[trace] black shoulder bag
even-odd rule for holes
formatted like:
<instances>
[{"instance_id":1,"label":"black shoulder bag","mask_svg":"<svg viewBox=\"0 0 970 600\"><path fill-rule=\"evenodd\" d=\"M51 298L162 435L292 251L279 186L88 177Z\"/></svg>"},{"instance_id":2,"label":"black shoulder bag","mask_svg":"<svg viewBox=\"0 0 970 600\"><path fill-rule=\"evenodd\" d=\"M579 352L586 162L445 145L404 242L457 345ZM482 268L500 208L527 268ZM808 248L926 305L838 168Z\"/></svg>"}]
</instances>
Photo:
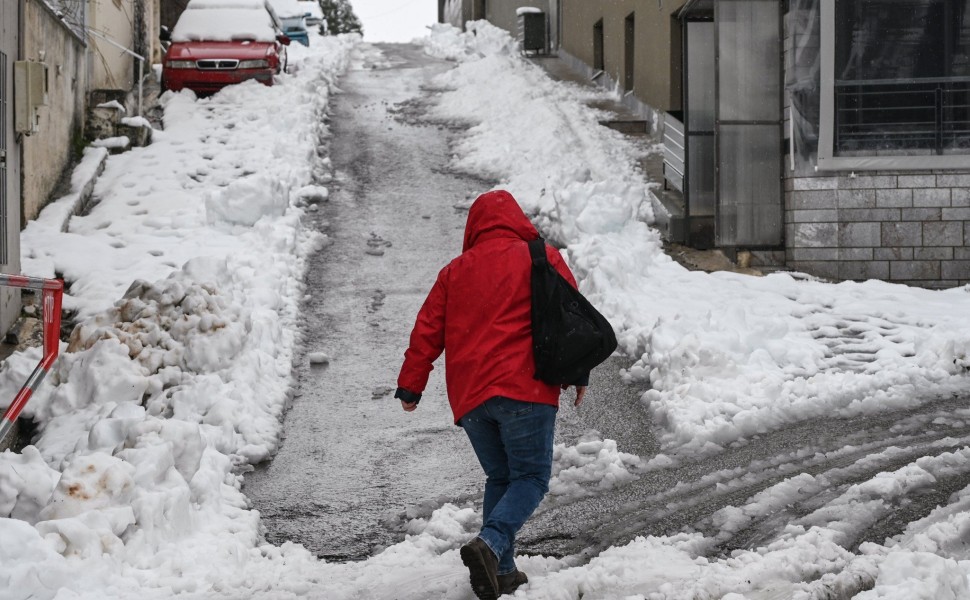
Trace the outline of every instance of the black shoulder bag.
<instances>
[{"instance_id":1,"label":"black shoulder bag","mask_svg":"<svg viewBox=\"0 0 970 600\"><path fill-rule=\"evenodd\" d=\"M548 262L544 240L540 238L528 243L532 261L531 278L532 301L531 309L533 346L535 358L535 378L551 384L571 385L588 375L591 370L609 357L617 347L616 335L607 319Z\"/></svg>"}]
</instances>

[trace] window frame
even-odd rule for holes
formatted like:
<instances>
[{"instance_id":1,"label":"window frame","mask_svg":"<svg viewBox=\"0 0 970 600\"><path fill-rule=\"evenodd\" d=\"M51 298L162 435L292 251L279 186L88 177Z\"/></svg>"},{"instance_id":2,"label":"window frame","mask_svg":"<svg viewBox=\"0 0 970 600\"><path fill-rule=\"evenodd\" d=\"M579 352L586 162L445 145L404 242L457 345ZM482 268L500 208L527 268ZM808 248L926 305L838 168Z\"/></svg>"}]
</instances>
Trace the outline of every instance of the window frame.
<instances>
[{"instance_id":1,"label":"window frame","mask_svg":"<svg viewBox=\"0 0 970 600\"><path fill-rule=\"evenodd\" d=\"M878 170L937 170L970 168L970 152L962 154L926 155L883 155L875 154L868 156L837 156L834 152L835 124L835 0L820 0L821 17L820 30L820 80L819 133L817 163L817 169L827 171L851 170L855 171Z\"/></svg>"}]
</instances>

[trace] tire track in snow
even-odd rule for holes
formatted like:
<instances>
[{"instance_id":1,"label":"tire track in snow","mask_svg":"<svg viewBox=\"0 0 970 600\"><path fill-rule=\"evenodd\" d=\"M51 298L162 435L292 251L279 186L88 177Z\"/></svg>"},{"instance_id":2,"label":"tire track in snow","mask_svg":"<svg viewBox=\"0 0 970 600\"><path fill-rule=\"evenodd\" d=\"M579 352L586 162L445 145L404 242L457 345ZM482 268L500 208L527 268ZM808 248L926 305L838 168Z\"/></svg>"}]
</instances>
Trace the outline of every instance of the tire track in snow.
<instances>
[{"instance_id":1,"label":"tire track in snow","mask_svg":"<svg viewBox=\"0 0 970 600\"><path fill-rule=\"evenodd\" d=\"M544 505L522 532L519 552L560 556L575 555L590 558L609 547L628 542L639 536L672 534L684 531L701 531L717 542L711 554L725 556L735 549L765 546L782 535L786 526L831 507L852 486L869 482L881 473L908 467L924 456L932 457L966 447L970 441L969 403L963 398L944 398L928 402L915 409L865 417L811 421L768 434L714 456L643 474L638 480L619 489L555 506ZM940 478L941 485L937 490L917 486L891 499L885 513L859 520L857 533L845 537L845 547L854 551L862 541L878 541L900 534L910 522L924 517L952 492L970 484L970 465L965 469ZM747 507L751 516L730 522L731 511ZM802 480L815 485L784 489Z\"/></svg>"}]
</instances>

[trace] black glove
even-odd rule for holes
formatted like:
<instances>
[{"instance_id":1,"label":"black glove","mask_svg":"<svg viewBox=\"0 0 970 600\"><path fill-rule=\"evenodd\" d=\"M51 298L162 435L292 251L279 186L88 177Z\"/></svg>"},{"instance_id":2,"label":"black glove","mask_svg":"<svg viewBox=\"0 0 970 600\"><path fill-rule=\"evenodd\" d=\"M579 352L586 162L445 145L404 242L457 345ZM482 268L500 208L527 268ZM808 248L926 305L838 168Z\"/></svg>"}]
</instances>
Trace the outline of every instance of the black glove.
<instances>
[{"instance_id":1,"label":"black glove","mask_svg":"<svg viewBox=\"0 0 970 600\"><path fill-rule=\"evenodd\" d=\"M412 392L406 389L398 387L396 391L394 397L399 399L408 404L416 404L420 401L422 394Z\"/></svg>"}]
</instances>

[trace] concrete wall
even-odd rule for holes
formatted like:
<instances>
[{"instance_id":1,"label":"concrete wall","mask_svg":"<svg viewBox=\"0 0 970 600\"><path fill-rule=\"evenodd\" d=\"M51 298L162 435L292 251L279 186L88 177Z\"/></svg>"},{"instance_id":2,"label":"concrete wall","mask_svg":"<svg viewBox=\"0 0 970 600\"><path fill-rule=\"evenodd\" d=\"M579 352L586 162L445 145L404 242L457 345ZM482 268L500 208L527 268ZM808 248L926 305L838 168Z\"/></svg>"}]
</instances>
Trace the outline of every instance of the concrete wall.
<instances>
[{"instance_id":1,"label":"concrete wall","mask_svg":"<svg viewBox=\"0 0 970 600\"><path fill-rule=\"evenodd\" d=\"M680 109L680 25L671 16L684 4L684 0L674 0L660 3L643 0L603 0L597 3L586 0L562 0L561 9L562 32L561 49L584 64L592 66L594 62L593 31L597 21L603 19L604 52L604 70L612 82L623 83L625 67L625 18L632 13L635 25L634 48L635 57L633 94L644 104L658 111Z\"/></svg>"},{"instance_id":2,"label":"concrete wall","mask_svg":"<svg viewBox=\"0 0 970 600\"><path fill-rule=\"evenodd\" d=\"M20 144L14 128L13 73L13 62L20 59L20 23L22 15L22 2L14 0L0 0L0 51L6 55L4 67L6 74L4 83L5 95L0 125L4 130L6 157L4 168L6 183L2 195L3 205L0 209L2 233L2 238L7 248L7 258L0 266L0 271L7 273L20 273L20 248L19 244L22 165ZM20 292L12 288L0 288L0 336L10 330L20 313Z\"/></svg>"},{"instance_id":3,"label":"concrete wall","mask_svg":"<svg viewBox=\"0 0 970 600\"><path fill-rule=\"evenodd\" d=\"M134 51L147 58L143 69L146 75L151 72L151 65L160 63L164 53L160 43L159 34L161 23L161 11L160 0L137 0L136 4L139 27L136 32Z\"/></svg>"},{"instance_id":4,"label":"concrete wall","mask_svg":"<svg viewBox=\"0 0 970 600\"><path fill-rule=\"evenodd\" d=\"M788 267L828 278L857 280L878 279L935 288L970 284L970 169L957 172L878 173L853 176L849 174L834 176L790 179L786 180L786 262Z\"/></svg>"},{"instance_id":5,"label":"concrete wall","mask_svg":"<svg viewBox=\"0 0 970 600\"><path fill-rule=\"evenodd\" d=\"M88 65L89 89L110 89L129 90L134 87L136 74L135 59L107 40L91 35L90 40ZM88 9L88 27L124 48L130 49L134 47L136 32L136 0L89 0Z\"/></svg>"},{"instance_id":6,"label":"concrete wall","mask_svg":"<svg viewBox=\"0 0 970 600\"><path fill-rule=\"evenodd\" d=\"M24 139L23 221L35 219L48 199L63 171L70 164L73 143L81 134L85 112L86 68L85 47L80 39L58 19L43 0L26 0L25 23L25 59L45 63L48 67L48 106L40 108L40 131Z\"/></svg>"}]
</instances>

